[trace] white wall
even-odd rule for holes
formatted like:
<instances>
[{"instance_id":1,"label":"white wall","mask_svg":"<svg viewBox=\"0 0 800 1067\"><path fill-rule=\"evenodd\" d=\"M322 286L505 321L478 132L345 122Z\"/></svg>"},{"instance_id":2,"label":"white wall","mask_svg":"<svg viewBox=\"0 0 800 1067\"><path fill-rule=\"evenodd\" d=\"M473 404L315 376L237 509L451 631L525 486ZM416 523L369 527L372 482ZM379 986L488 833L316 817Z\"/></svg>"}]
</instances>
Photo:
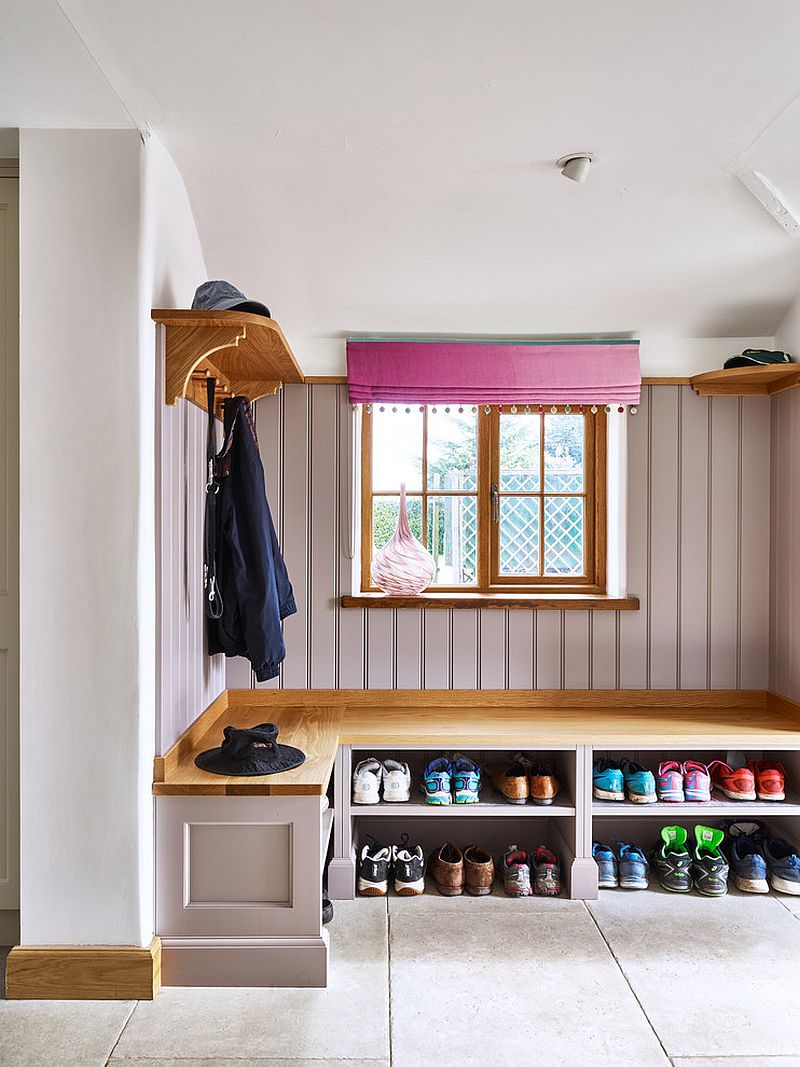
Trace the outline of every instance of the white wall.
<instances>
[{"instance_id":1,"label":"white wall","mask_svg":"<svg viewBox=\"0 0 800 1067\"><path fill-rule=\"evenodd\" d=\"M153 933L153 829L151 787L155 729L156 664L155 441L157 398L155 333L149 315L152 304L184 303L205 269L181 176L160 144L133 131L21 131L21 139L21 500L22 940L23 944L147 944Z\"/></svg>"}]
</instances>

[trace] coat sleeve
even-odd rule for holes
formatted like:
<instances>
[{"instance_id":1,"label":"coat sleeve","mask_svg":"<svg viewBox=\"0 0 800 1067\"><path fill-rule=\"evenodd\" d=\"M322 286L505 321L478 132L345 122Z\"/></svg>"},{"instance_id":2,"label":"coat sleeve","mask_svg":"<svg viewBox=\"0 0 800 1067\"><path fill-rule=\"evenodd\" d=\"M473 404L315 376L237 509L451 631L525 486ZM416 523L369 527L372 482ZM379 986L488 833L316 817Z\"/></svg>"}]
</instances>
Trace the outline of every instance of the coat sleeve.
<instances>
[{"instance_id":1,"label":"coat sleeve","mask_svg":"<svg viewBox=\"0 0 800 1067\"><path fill-rule=\"evenodd\" d=\"M235 491L239 496L236 508L236 536L232 539L235 558L232 563L240 620L240 631L247 649L246 653L260 682L276 676L286 653L281 624L282 619L296 610L292 589L279 546L267 504L260 459L240 454L237 458L245 467L235 481Z\"/></svg>"}]
</instances>

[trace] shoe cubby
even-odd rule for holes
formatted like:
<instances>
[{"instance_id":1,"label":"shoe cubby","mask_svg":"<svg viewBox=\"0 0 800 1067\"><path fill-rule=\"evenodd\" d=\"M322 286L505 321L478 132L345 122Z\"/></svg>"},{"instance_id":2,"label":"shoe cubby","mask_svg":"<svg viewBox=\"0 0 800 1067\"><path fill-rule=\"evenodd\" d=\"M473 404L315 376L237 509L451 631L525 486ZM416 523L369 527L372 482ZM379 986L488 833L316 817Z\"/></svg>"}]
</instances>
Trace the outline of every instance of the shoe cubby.
<instances>
[{"instance_id":1,"label":"shoe cubby","mask_svg":"<svg viewBox=\"0 0 800 1067\"><path fill-rule=\"evenodd\" d=\"M359 843L373 838L385 844L398 844L406 833L410 844L420 844L427 856L447 840L463 849L474 843L488 849L497 860L512 843L527 851L544 844L559 857L562 873L562 895L573 895L572 869L580 836L576 828L579 783L577 746L508 748L497 746L437 748L427 745L396 747L340 746L336 772L338 809L346 816L338 822L336 872L333 879L338 896L353 897ZM427 803L419 785L425 768L434 758L457 754L471 759L481 767L482 789L477 803L440 805ZM508 802L491 784L492 769L510 764L519 751L533 760L544 760L550 764L559 783L559 792L551 804L537 804L530 800L523 804ZM401 802L352 803L352 776L358 763L367 758L390 759L408 763L412 779L410 800ZM350 857L349 867L343 857Z\"/></svg>"},{"instance_id":2,"label":"shoe cubby","mask_svg":"<svg viewBox=\"0 0 800 1067\"><path fill-rule=\"evenodd\" d=\"M639 748L592 749L592 767L596 758L607 758L619 761L625 757L642 765L656 776L659 764L671 760L683 763L688 760L696 760L707 765L717 759L738 767L750 760L768 760L782 762L786 770L785 800L779 801L766 800L742 801L728 798L716 787L712 785L710 802L687 801L677 802L659 800L649 803L597 799L591 789L591 807L593 819L624 816L657 818L665 822L678 824L683 816L690 816L700 821L734 817L767 819L776 816L800 816L800 752L784 750L701 748Z\"/></svg>"},{"instance_id":3,"label":"shoe cubby","mask_svg":"<svg viewBox=\"0 0 800 1067\"><path fill-rule=\"evenodd\" d=\"M420 783L426 766L437 757L455 753L430 748L358 749L353 747L351 751L351 777L358 763L365 759L374 758L381 762L387 759L408 763L412 776L410 800L402 802L380 802L376 804L353 804L351 789L349 797L350 814L354 817L376 818L421 816L437 818L528 817L575 817L576 750L522 750L531 759L546 759L552 766L560 785L559 792L551 804L536 804L530 799L524 804L510 803L491 784L491 771L497 767L508 764L519 750L485 749L457 750L458 755L465 756L480 766L482 785L479 802L468 804L435 805L427 803L420 789Z\"/></svg>"}]
</instances>

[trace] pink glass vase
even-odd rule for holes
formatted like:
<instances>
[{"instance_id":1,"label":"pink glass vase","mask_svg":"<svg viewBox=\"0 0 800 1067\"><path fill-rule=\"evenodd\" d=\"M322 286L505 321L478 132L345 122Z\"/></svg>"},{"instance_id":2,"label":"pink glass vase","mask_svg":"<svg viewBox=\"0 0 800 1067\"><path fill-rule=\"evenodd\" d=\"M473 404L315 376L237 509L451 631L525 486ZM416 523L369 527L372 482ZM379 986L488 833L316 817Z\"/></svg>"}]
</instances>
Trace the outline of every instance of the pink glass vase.
<instances>
[{"instance_id":1,"label":"pink glass vase","mask_svg":"<svg viewBox=\"0 0 800 1067\"><path fill-rule=\"evenodd\" d=\"M435 563L433 557L414 536L410 528L407 511L405 485L401 483L399 513L396 529L390 540L374 557L370 571L373 584L389 596L406 596L419 594L429 586L435 574Z\"/></svg>"}]
</instances>

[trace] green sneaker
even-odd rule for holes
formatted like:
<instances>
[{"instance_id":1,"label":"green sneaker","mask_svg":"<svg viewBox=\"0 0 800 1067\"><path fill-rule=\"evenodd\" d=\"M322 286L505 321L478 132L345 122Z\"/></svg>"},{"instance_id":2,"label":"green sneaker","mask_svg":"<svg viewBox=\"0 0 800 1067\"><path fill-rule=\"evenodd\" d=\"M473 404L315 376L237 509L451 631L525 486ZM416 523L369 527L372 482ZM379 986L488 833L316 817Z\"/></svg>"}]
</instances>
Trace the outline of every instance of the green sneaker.
<instances>
[{"instance_id":1,"label":"green sneaker","mask_svg":"<svg viewBox=\"0 0 800 1067\"><path fill-rule=\"evenodd\" d=\"M681 826L664 826L661 831L661 843L656 846L652 856L652 864L661 887L671 892L689 892L692 887L692 877L691 873L692 859L687 847L687 830Z\"/></svg>"},{"instance_id":2,"label":"green sneaker","mask_svg":"<svg viewBox=\"0 0 800 1067\"><path fill-rule=\"evenodd\" d=\"M717 897L726 895L729 869L728 864L720 848L725 836L723 831L703 825L696 825L694 829L696 842L692 862L692 875L695 888L703 895Z\"/></svg>"}]
</instances>

